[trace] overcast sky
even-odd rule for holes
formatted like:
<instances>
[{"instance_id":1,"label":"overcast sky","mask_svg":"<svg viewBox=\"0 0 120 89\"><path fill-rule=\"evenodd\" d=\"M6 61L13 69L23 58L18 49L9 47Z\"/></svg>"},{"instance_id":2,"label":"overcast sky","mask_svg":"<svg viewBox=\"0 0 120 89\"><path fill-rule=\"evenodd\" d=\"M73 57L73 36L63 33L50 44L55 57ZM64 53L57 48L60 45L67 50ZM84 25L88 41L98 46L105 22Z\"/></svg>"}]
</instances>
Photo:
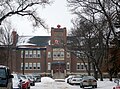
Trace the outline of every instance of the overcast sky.
<instances>
[{"instance_id":1,"label":"overcast sky","mask_svg":"<svg viewBox=\"0 0 120 89\"><path fill-rule=\"evenodd\" d=\"M32 27L30 22L27 21L27 19L24 19L21 17L16 16L12 17L13 25L14 25L14 29L17 30L18 34L20 35L33 36L38 35L36 36L41 36L50 35L50 28L53 27L57 27L58 23L59 25L60 23L61 27L66 27L68 31L69 31L72 26L71 21L71 20L73 17L73 16L69 10L68 6L67 8L67 4L66 0L54 0L54 3L52 5L48 6L48 5L44 8L41 7L38 12L41 18L43 18L46 23L49 27L49 32L43 29L44 28L39 28L38 30L34 31Z\"/></svg>"}]
</instances>

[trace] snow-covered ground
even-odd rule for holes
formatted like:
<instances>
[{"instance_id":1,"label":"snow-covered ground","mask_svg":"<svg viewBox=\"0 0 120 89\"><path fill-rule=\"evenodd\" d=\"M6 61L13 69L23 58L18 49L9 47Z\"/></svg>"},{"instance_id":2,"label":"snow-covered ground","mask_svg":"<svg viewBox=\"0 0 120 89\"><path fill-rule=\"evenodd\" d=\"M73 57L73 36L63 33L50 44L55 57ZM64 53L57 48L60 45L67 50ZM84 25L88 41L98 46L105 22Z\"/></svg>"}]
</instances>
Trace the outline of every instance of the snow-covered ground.
<instances>
[{"instance_id":1,"label":"snow-covered ground","mask_svg":"<svg viewBox=\"0 0 120 89\"><path fill-rule=\"evenodd\" d=\"M31 89L82 89L78 86L80 85L70 85L62 80L57 81L56 79L56 81L50 78L46 77L42 77L41 80L42 81L38 83L37 82L35 86L31 86ZM112 88L118 84L114 83L114 81L109 81L108 79L104 79L104 81L100 81L98 80L97 84L98 82L98 88L95 89L114 89ZM88 89L87 87L86 89Z\"/></svg>"}]
</instances>

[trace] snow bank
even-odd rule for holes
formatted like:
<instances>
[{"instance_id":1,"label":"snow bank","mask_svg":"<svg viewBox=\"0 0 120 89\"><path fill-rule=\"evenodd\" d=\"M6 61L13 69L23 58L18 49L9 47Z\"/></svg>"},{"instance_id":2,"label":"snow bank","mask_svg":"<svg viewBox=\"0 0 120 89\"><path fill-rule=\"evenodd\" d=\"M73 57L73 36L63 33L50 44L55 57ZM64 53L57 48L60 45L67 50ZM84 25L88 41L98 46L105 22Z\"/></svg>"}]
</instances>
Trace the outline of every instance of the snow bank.
<instances>
[{"instance_id":1,"label":"snow bank","mask_svg":"<svg viewBox=\"0 0 120 89\"><path fill-rule=\"evenodd\" d=\"M41 77L41 83L48 83L55 82L55 80L49 77Z\"/></svg>"}]
</instances>

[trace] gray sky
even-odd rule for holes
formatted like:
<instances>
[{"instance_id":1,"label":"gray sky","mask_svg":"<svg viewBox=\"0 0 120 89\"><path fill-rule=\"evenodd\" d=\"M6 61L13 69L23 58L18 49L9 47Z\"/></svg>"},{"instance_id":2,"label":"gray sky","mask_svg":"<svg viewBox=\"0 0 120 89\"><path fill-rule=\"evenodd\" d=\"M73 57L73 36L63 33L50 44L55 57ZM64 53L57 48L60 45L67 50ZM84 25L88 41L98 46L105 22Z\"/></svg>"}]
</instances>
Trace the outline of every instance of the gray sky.
<instances>
[{"instance_id":1,"label":"gray sky","mask_svg":"<svg viewBox=\"0 0 120 89\"><path fill-rule=\"evenodd\" d=\"M30 21L29 23L27 19L22 20L24 19L21 17L15 16L11 19L14 19L12 20L14 27L14 29L16 29L19 35L25 35L29 36L34 35L41 36L46 35L50 35L50 28L53 27L57 27L58 23L59 25L60 23L61 27L66 27L68 31L69 31L72 26L71 21L71 20L73 17L73 16L69 10L67 6L66 8L67 4L66 0L54 0L54 3L51 5L50 6L48 5L44 8L40 7L39 11L38 12L41 18L43 18L46 23L49 27L49 32L45 30L42 28L40 28L34 31L32 27Z\"/></svg>"}]
</instances>

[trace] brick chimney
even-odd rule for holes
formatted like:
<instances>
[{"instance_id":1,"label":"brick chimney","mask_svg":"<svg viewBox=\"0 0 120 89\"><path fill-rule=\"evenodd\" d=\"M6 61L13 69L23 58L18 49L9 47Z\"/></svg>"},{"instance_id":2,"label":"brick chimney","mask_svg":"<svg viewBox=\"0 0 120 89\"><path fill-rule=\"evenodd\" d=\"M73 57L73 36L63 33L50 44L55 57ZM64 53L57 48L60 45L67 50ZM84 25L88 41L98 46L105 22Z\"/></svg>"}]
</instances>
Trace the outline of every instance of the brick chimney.
<instances>
[{"instance_id":1,"label":"brick chimney","mask_svg":"<svg viewBox=\"0 0 120 89\"><path fill-rule=\"evenodd\" d=\"M12 31L12 36L13 42L13 46L17 46L16 45L18 39L18 36L16 31Z\"/></svg>"}]
</instances>

